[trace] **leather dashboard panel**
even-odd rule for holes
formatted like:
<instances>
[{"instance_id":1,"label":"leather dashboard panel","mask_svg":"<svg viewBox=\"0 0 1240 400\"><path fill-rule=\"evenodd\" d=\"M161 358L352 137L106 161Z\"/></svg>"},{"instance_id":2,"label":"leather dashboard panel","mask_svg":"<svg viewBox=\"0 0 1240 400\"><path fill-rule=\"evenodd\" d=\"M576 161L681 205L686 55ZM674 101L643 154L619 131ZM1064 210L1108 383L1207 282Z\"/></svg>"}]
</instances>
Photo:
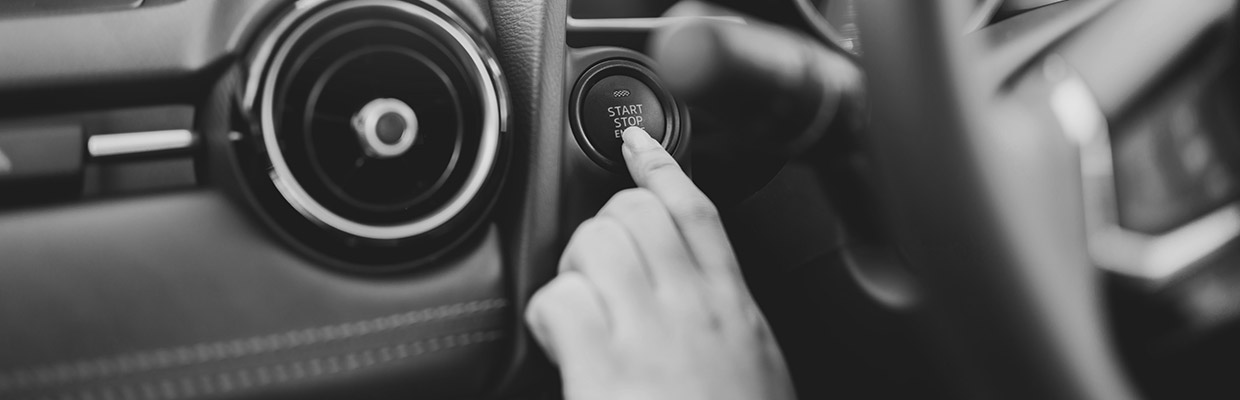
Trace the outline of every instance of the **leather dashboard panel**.
<instances>
[{"instance_id":1,"label":"leather dashboard panel","mask_svg":"<svg viewBox=\"0 0 1240 400\"><path fill-rule=\"evenodd\" d=\"M338 274L318 267L276 243L225 196L215 191L200 190L136 198L58 206L0 214L0 377L0 398L241 398L339 394L350 398L408 397L412 396L461 397L479 395L496 359L503 357L510 322L497 235L491 228L452 261L407 275L374 279Z\"/></svg>"}]
</instances>

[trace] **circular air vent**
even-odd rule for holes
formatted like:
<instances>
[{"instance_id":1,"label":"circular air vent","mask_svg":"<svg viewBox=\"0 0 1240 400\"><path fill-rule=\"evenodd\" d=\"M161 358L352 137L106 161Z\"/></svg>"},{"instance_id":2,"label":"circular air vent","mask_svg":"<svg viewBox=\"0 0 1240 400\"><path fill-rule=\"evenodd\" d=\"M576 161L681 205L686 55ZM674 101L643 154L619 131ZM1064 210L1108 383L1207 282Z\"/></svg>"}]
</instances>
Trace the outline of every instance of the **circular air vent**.
<instances>
[{"instance_id":1,"label":"circular air vent","mask_svg":"<svg viewBox=\"0 0 1240 400\"><path fill-rule=\"evenodd\" d=\"M483 41L446 7L434 2L411 3L394 0L356 0L302 5L287 15L265 37L254 58L245 97L255 123L258 151L270 185L282 203L307 221L351 247L409 248L420 236L442 237L456 225L475 225L494 194L489 192L500 154L506 101L497 65Z\"/></svg>"}]
</instances>

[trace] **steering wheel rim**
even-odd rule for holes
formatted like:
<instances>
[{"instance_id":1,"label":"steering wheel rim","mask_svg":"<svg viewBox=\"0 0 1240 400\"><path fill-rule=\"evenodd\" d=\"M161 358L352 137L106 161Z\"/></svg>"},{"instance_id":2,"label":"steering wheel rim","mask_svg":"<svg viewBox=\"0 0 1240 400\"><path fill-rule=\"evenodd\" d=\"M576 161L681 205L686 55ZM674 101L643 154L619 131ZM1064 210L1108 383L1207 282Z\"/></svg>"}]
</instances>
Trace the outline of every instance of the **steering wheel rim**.
<instances>
[{"instance_id":1,"label":"steering wheel rim","mask_svg":"<svg viewBox=\"0 0 1240 400\"><path fill-rule=\"evenodd\" d=\"M1081 178L1076 147L1045 109L1031 110L1025 102L977 77L989 75L977 63L986 47L964 29L972 7L971 1L862 1L861 26L868 50L862 60L872 112L870 143L880 180L879 188L896 243L927 293L927 317L940 359L947 360L949 374L963 393L978 398L1132 399L1138 397L1124 374L1108 332L1100 275L1093 265L1086 244Z\"/></svg>"}]
</instances>

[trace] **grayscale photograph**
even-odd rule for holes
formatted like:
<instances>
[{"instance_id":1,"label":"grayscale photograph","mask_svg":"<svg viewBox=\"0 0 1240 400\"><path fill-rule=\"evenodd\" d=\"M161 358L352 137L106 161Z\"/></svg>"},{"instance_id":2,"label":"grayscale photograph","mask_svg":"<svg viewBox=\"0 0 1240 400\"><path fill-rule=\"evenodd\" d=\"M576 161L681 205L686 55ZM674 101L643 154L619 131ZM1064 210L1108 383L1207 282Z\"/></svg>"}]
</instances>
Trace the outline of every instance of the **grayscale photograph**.
<instances>
[{"instance_id":1,"label":"grayscale photograph","mask_svg":"<svg viewBox=\"0 0 1240 400\"><path fill-rule=\"evenodd\" d=\"M1240 0L0 0L0 400L1193 400L1240 399Z\"/></svg>"}]
</instances>

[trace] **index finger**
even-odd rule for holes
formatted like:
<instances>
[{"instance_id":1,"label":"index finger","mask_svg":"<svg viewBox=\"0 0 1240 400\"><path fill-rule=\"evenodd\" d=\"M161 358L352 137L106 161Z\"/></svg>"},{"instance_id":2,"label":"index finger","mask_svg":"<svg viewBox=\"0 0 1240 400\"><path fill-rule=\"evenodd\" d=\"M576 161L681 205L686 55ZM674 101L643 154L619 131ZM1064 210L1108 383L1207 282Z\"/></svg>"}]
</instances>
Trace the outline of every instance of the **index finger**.
<instances>
[{"instance_id":1,"label":"index finger","mask_svg":"<svg viewBox=\"0 0 1240 400\"><path fill-rule=\"evenodd\" d=\"M640 128L630 126L622 134L624 141L622 152L628 169L637 185L653 192L666 206L700 268L709 275L735 276L737 268L728 238L715 206L695 185L666 150L646 132Z\"/></svg>"}]
</instances>

